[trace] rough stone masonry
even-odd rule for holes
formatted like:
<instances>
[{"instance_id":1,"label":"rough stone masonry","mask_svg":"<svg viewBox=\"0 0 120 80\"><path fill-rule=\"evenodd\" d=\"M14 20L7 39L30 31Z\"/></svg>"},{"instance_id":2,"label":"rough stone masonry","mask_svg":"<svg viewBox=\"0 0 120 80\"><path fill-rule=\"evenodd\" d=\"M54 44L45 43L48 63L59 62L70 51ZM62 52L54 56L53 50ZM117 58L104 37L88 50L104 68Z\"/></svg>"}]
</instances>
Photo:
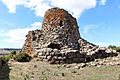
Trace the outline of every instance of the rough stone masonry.
<instances>
[{"instance_id":1,"label":"rough stone masonry","mask_svg":"<svg viewBox=\"0 0 120 80\"><path fill-rule=\"evenodd\" d=\"M104 58L110 56L115 56L115 52L114 54L112 50L106 48L102 48L93 44L88 42L82 38L81 38L78 27L77 23L76 18L75 18L65 10L64 9L56 8L52 8L48 10L47 10L44 16L44 19L42 25L42 29L40 30L35 30L29 31L27 35L26 34L26 39L21 52L24 52L30 55L31 56L37 56L41 59L49 62L50 63L74 63L87 62L93 60L97 58Z\"/></svg>"}]
</instances>

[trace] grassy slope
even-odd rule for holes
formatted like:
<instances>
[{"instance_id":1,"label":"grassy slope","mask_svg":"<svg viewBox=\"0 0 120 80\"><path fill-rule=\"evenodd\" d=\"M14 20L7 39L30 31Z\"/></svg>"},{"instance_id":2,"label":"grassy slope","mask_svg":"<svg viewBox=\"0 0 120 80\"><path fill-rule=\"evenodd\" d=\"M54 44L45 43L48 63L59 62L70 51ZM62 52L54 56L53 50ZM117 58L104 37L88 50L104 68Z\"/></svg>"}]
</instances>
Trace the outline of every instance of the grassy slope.
<instances>
[{"instance_id":1,"label":"grassy slope","mask_svg":"<svg viewBox=\"0 0 120 80\"><path fill-rule=\"evenodd\" d=\"M62 65L50 65L49 63L40 61L32 61L28 63L18 63L10 64L10 73L8 73L9 75L9 79L7 77L6 79L4 78L3 77L4 75L1 75L3 71L3 73L5 73L4 69L6 70L5 68L1 70L0 70L1 72L0 73L0 80L113 80L117 80L119 76L120 72L120 66L104 66L99 68L97 67L86 67L82 69L75 69L74 67L70 68L66 68L61 66ZM8 70L7 72L9 72ZM1 76L2 76L2 77L1 79Z\"/></svg>"}]
</instances>

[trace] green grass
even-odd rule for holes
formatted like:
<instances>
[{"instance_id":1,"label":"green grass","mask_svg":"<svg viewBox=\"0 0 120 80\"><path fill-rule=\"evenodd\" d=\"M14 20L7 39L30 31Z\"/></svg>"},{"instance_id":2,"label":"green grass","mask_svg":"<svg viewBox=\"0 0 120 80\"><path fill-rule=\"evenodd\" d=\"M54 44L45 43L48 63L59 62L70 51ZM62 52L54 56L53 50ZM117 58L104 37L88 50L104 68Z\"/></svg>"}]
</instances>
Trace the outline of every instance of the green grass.
<instances>
[{"instance_id":1,"label":"green grass","mask_svg":"<svg viewBox=\"0 0 120 80\"><path fill-rule=\"evenodd\" d=\"M9 73L9 80L118 80L120 72L120 68L119 64L118 66L104 66L97 68L99 67L87 67L80 69L75 69L74 67L68 68L63 67L60 65L50 65L49 63L40 61L33 61L29 62L21 63L17 63L11 64L10 70L11 69ZM6 71L4 67L4 70L1 71L5 72ZM1 78L0 78L0 80L5 80ZM33 66L36 65L36 67Z\"/></svg>"}]
</instances>

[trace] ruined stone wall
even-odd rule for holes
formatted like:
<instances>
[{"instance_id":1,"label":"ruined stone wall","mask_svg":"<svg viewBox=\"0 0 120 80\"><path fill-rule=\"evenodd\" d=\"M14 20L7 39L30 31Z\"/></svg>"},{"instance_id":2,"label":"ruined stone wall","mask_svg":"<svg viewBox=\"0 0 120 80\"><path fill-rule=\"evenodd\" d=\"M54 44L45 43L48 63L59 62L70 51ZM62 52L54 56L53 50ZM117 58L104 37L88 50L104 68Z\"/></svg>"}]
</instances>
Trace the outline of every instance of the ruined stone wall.
<instances>
[{"instance_id":1,"label":"ruined stone wall","mask_svg":"<svg viewBox=\"0 0 120 80\"><path fill-rule=\"evenodd\" d=\"M100 47L88 42L89 41L87 41L80 37L80 35L76 19L70 14L66 11L62 9L58 8L52 8L46 11L42 25L42 29L41 30L37 30L29 31L26 37L25 44L24 44L21 52L24 52L28 54L34 56L32 55L36 55L41 59L47 61L51 63L70 63L85 62L89 61L88 62L98 58L105 58L111 56L113 56L113 52L106 48L100 48Z\"/></svg>"},{"instance_id":2,"label":"ruined stone wall","mask_svg":"<svg viewBox=\"0 0 120 80\"><path fill-rule=\"evenodd\" d=\"M24 45L22 49L22 51L23 51L28 54L30 54L28 55L32 54L32 40L33 34L32 36L32 31L29 31L27 35L26 36L25 44Z\"/></svg>"},{"instance_id":3,"label":"ruined stone wall","mask_svg":"<svg viewBox=\"0 0 120 80\"><path fill-rule=\"evenodd\" d=\"M41 31L39 30L32 30L31 32L30 30L26 36L26 39L22 49L21 52L24 52L30 55L34 53L35 51L35 49L38 44Z\"/></svg>"},{"instance_id":4,"label":"ruined stone wall","mask_svg":"<svg viewBox=\"0 0 120 80\"><path fill-rule=\"evenodd\" d=\"M29 54L31 54L37 51L37 49L43 48L48 46L50 44L55 44L52 46L57 47L59 46L59 49L61 49L65 47L76 49L78 49L78 41L80 38L80 34L78 30L78 26L75 18L70 14L66 11L63 9L55 8L51 8L53 9L50 9L46 11L42 25L42 29L38 31L37 30L35 31L29 31L29 32L27 36L27 38L23 47L22 51L24 51Z\"/></svg>"}]
</instances>

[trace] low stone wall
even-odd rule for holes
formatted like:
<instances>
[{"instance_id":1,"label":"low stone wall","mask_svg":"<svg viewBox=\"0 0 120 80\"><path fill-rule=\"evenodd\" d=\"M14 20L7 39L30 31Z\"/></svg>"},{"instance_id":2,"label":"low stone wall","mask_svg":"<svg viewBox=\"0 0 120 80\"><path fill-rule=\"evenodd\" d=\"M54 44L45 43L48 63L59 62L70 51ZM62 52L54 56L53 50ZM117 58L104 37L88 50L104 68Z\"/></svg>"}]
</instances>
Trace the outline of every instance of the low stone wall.
<instances>
[{"instance_id":1,"label":"low stone wall","mask_svg":"<svg viewBox=\"0 0 120 80\"><path fill-rule=\"evenodd\" d=\"M61 50L48 48L42 48L44 49L40 49L38 52L38 57L41 57L39 58L45 61L47 61L52 64L53 63L59 64L62 63L72 63L77 62L81 62L85 61L81 59L84 58L84 55L80 54L78 50L66 49Z\"/></svg>"}]
</instances>

